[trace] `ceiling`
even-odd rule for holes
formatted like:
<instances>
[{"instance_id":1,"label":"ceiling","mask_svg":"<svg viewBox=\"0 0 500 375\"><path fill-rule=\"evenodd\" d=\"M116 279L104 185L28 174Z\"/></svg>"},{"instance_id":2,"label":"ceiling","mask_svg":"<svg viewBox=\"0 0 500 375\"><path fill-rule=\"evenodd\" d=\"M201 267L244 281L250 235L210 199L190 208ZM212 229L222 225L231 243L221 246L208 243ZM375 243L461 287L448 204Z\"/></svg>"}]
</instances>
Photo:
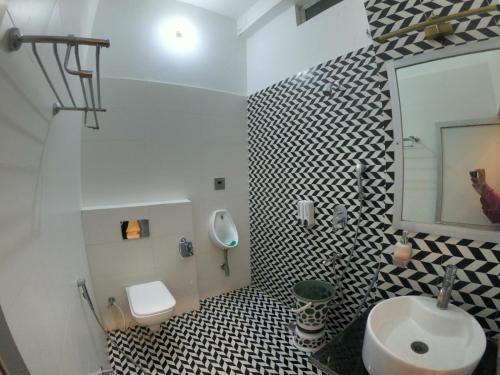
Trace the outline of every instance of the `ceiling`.
<instances>
[{"instance_id":1,"label":"ceiling","mask_svg":"<svg viewBox=\"0 0 500 375\"><path fill-rule=\"evenodd\" d=\"M259 0L177 0L179 1L197 6L222 15L231 18L236 19L244 13L254 4Z\"/></svg>"}]
</instances>

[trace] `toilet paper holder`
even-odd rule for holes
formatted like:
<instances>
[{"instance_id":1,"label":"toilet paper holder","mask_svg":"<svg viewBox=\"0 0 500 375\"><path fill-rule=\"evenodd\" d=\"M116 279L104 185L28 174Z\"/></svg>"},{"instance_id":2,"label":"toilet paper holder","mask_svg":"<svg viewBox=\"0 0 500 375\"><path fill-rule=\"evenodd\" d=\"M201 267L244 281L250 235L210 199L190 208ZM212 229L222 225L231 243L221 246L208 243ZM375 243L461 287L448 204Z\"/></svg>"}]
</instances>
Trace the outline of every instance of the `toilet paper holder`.
<instances>
[{"instance_id":1,"label":"toilet paper holder","mask_svg":"<svg viewBox=\"0 0 500 375\"><path fill-rule=\"evenodd\" d=\"M188 240L184 237L180 239L179 244L179 252L182 258L185 258L190 257L194 255L193 246L192 242Z\"/></svg>"}]
</instances>

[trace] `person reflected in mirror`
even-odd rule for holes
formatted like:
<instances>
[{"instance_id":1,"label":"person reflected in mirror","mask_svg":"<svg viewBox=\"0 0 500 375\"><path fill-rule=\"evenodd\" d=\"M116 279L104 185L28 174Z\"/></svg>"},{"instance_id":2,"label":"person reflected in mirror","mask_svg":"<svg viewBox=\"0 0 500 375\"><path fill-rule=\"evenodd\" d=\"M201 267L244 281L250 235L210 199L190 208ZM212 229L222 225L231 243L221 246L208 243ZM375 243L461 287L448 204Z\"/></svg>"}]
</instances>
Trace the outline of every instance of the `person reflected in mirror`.
<instances>
[{"instance_id":1,"label":"person reflected in mirror","mask_svg":"<svg viewBox=\"0 0 500 375\"><path fill-rule=\"evenodd\" d=\"M476 192L479 194L483 212L492 223L500 223L500 194L496 193L494 189L489 186L486 181L486 173L484 169L477 169L470 172L470 174L472 185Z\"/></svg>"}]
</instances>

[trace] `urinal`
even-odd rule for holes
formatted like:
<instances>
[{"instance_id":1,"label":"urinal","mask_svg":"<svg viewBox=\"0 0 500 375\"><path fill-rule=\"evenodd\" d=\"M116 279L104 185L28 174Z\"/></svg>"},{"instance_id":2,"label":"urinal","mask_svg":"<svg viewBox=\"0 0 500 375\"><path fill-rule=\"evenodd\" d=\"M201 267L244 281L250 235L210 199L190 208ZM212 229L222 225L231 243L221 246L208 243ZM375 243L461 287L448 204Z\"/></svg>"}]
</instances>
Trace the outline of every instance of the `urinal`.
<instances>
[{"instance_id":1,"label":"urinal","mask_svg":"<svg viewBox=\"0 0 500 375\"><path fill-rule=\"evenodd\" d=\"M216 246L224 251L224 263L220 266L225 272L225 276L229 276L228 250L237 247L239 242L238 233L236 227L232 218L228 211L224 209L214 211L211 217L209 225L209 235L212 241Z\"/></svg>"}]
</instances>

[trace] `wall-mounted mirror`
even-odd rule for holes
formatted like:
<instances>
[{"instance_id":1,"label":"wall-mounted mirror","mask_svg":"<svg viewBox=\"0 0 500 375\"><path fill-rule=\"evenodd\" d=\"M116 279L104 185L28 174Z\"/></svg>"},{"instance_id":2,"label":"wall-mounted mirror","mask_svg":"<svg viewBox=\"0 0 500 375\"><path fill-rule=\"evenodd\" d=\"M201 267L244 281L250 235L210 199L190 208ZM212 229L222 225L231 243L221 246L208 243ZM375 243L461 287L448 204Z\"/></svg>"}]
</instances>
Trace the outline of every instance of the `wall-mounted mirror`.
<instances>
[{"instance_id":1,"label":"wall-mounted mirror","mask_svg":"<svg viewBox=\"0 0 500 375\"><path fill-rule=\"evenodd\" d=\"M500 40L470 46L450 48L388 63L388 71L393 112L396 168L395 189L394 226L400 229L488 241L500 241Z\"/></svg>"}]
</instances>

